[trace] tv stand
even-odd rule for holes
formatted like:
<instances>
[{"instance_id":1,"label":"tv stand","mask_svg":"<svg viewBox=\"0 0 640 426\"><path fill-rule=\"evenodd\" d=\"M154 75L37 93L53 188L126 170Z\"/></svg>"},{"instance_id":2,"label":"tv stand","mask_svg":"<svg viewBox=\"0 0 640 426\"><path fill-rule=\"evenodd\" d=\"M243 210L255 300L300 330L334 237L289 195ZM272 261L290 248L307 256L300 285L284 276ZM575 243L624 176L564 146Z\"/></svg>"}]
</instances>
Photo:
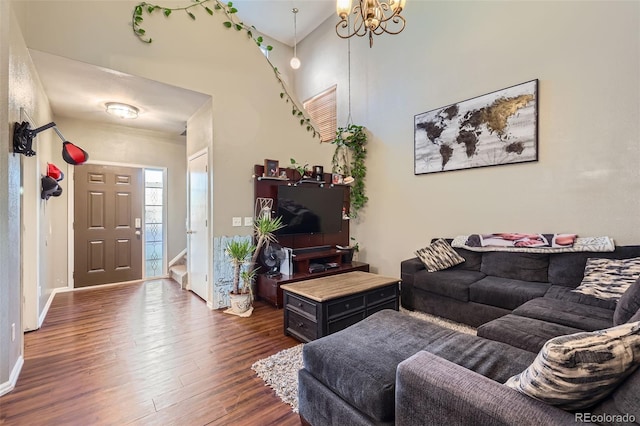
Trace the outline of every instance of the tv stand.
<instances>
[{"instance_id":1,"label":"tv stand","mask_svg":"<svg viewBox=\"0 0 640 426\"><path fill-rule=\"evenodd\" d=\"M369 272L369 265L361 262L342 263L342 256L347 252L334 248L338 246L348 246L350 241L349 226L349 220L343 217L341 231L334 233L310 233L283 235L277 235L278 242L281 246L293 249L293 271L291 275L286 275L267 277L264 268L257 277L257 297L270 303L279 308L283 307L283 292L280 285L326 276L355 271ZM299 184L310 185L314 183L332 190L337 190L333 185L323 184L317 180L307 183L300 182L302 177L296 169L290 168L281 168L278 173L279 179L262 177L264 173L264 165L254 165L254 203L259 199L269 199L273 200L272 210L276 208L279 187L285 185L294 185ZM336 186L343 191L343 211L350 211L350 187L345 185ZM320 181L331 182L331 173L324 173ZM326 267L313 268L319 272L310 272L311 263L322 265Z\"/></svg>"},{"instance_id":2,"label":"tv stand","mask_svg":"<svg viewBox=\"0 0 640 426\"><path fill-rule=\"evenodd\" d=\"M276 278L270 278L263 274L258 275L257 280L257 290L259 298L268 302L278 308L283 308L283 291L281 285L293 283L321 277L340 274L348 272L357 271L369 272L369 264L361 262L354 261L350 263L341 263L342 252L335 249L331 250L317 253L316 255L321 257L315 257L311 254L301 255L294 257L294 271L293 275L282 275ZM327 263L338 264L319 272L309 272L309 263Z\"/></svg>"}]
</instances>

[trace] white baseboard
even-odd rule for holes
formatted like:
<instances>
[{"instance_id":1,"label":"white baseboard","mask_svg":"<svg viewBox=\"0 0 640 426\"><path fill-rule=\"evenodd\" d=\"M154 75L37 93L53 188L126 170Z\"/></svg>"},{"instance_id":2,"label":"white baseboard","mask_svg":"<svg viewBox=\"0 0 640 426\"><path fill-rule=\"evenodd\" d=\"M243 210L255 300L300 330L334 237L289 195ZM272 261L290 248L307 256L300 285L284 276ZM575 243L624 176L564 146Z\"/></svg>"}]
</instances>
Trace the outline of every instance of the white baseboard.
<instances>
[{"instance_id":1,"label":"white baseboard","mask_svg":"<svg viewBox=\"0 0 640 426\"><path fill-rule=\"evenodd\" d=\"M16 384L23 365L24 365L24 359L22 355L21 355L16 362L10 376L9 381L4 383L0 384L0 396L1 396L13 390Z\"/></svg>"},{"instance_id":2,"label":"white baseboard","mask_svg":"<svg viewBox=\"0 0 640 426\"><path fill-rule=\"evenodd\" d=\"M68 287L61 287L57 288L54 288L50 295L44 308L39 317L38 322L38 329L42 326L55 295L60 292L67 291Z\"/></svg>"}]
</instances>

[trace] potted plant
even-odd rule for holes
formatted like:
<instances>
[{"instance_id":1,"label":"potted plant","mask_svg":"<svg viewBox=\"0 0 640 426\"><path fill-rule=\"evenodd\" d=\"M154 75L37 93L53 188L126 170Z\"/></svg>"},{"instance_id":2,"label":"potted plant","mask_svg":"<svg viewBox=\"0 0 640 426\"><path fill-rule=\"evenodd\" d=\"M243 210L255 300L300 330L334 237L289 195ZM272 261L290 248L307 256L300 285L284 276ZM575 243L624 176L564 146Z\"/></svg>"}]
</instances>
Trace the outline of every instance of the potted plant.
<instances>
[{"instance_id":1,"label":"potted plant","mask_svg":"<svg viewBox=\"0 0 640 426\"><path fill-rule=\"evenodd\" d=\"M354 242L348 246L335 246L343 252L342 257L342 263L352 263L353 259L355 253L359 252L359 244L353 236L349 238Z\"/></svg>"},{"instance_id":2,"label":"potted plant","mask_svg":"<svg viewBox=\"0 0 640 426\"><path fill-rule=\"evenodd\" d=\"M335 140L331 142L336 146L332 160L332 172L339 173L345 176L345 183L351 183L351 200L349 216L354 219L358 217L359 211L364 207L368 200L365 191L365 179L367 170L365 165L367 137L364 126L350 124L345 127L341 127L337 129Z\"/></svg>"},{"instance_id":3,"label":"potted plant","mask_svg":"<svg viewBox=\"0 0 640 426\"><path fill-rule=\"evenodd\" d=\"M290 162L293 167L298 173L300 176L300 181L311 178L311 173L308 169L307 171L308 163L303 165L298 164L294 158L290 158Z\"/></svg>"},{"instance_id":4,"label":"potted plant","mask_svg":"<svg viewBox=\"0 0 640 426\"><path fill-rule=\"evenodd\" d=\"M257 260L262 248L271 243L276 241L275 232L284 227L281 217L276 217L274 218L267 214L259 217L254 221L254 229L256 241L255 250L251 259L250 268L252 270L257 270Z\"/></svg>"},{"instance_id":5,"label":"potted plant","mask_svg":"<svg viewBox=\"0 0 640 426\"><path fill-rule=\"evenodd\" d=\"M240 273L240 277L242 280L241 292L244 291L245 293L248 292L250 296L250 301L253 301L254 297L254 293L252 285L257 274L257 269L253 269L251 270L247 269L243 269Z\"/></svg>"},{"instance_id":6,"label":"potted plant","mask_svg":"<svg viewBox=\"0 0 640 426\"><path fill-rule=\"evenodd\" d=\"M254 220L254 227L256 242L255 246L250 240L234 240L229 242L225 250L226 254L230 257L234 270L233 287L230 293L230 302L231 306L228 313L236 314L245 314L252 306L255 282L255 278L258 272L257 259L262 248L272 242L276 241L274 233L285 226L280 217L273 218L269 215L263 215ZM248 264L247 268L243 270L243 266ZM242 286L240 286L240 280L242 277Z\"/></svg>"},{"instance_id":7,"label":"potted plant","mask_svg":"<svg viewBox=\"0 0 640 426\"><path fill-rule=\"evenodd\" d=\"M246 264L255 251L255 247L250 240L234 240L229 242L225 250L230 259L233 266L233 287L230 293L230 313L238 314L242 314L248 311L252 304L251 280L248 281L243 279L243 284L240 288L240 282L242 266Z\"/></svg>"}]
</instances>

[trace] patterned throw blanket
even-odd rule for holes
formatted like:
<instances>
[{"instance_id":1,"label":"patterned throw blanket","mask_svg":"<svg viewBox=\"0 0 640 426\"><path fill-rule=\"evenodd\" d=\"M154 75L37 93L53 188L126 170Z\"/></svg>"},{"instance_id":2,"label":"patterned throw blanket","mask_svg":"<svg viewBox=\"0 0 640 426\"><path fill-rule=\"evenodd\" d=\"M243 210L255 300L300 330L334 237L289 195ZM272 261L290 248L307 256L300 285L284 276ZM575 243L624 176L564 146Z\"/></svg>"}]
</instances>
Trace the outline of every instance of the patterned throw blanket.
<instances>
[{"instance_id":1,"label":"patterned throw blanket","mask_svg":"<svg viewBox=\"0 0 640 426\"><path fill-rule=\"evenodd\" d=\"M572 252L611 252L615 250L614 241L609 237L578 237L574 234L529 234L507 233L495 233L493 234L474 234L466 236L458 236L452 241L452 246L480 252L489 251L497 251L543 253Z\"/></svg>"}]
</instances>

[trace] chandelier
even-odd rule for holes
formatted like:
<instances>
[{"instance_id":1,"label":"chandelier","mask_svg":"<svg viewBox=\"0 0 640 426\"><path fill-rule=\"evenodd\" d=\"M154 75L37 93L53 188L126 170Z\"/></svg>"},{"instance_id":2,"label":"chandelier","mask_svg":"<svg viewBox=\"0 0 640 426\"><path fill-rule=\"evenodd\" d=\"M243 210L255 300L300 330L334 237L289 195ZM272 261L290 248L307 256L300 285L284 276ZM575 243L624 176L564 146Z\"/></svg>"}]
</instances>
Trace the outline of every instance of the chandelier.
<instances>
[{"instance_id":1,"label":"chandelier","mask_svg":"<svg viewBox=\"0 0 640 426\"><path fill-rule=\"evenodd\" d=\"M370 48L373 44L373 35L380 35L384 33L393 34L398 34L404 29L406 22L404 18L400 14L404 8L406 0L357 0L357 4L352 8L352 4L351 0L337 0L336 10L340 20L336 26L336 31L339 37L347 39L355 35L360 37L365 36L368 32ZM353 25L350 29L349 22L349 14L354 15Z\"/></svg>"}]
</instances>

